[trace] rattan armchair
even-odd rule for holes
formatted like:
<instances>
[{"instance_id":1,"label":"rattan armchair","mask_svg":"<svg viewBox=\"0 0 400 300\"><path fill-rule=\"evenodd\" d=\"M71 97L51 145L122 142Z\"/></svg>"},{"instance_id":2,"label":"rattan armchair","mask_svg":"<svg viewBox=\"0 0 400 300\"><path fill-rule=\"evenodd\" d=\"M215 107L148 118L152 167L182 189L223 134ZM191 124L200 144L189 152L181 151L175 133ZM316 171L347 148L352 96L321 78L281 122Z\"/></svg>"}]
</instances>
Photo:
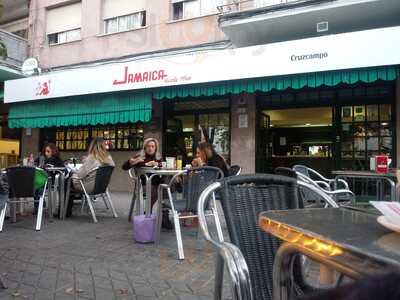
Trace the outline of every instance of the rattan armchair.
<instances>
[{"instance_id":1,"label":"rattan armchair","mask_svg":"<svg viewBox=\"0 0 400 300\"><path fill-rule=\"evenodd\" d=\"M298 197L298 190L299 186L313 190L334 207L338 207L332 199L320 190L309 184L289 177L269 174L257 174L253 175L243 175L226 178L207 187L201 195L198 204L198 211L200 227L205 239L215 246L217 253L214 299L222 299L222 286L224 266L226 266L231 280L234 299L261 299L272 300L272 273L275 254L281 243L278 239L262 231L258 225L258 217L261 212L270 210L299 209L303 207L303 203ZM210 197L215 191L219 191L221 195L221 202L231 243L219 238L215 240L209 232L204 212ZM303 292L311 289L303 280L301 269L301 262L298 257L293 263L294 284L292 289L294 294L299 295Z\"/></svg>"}]
</instances>

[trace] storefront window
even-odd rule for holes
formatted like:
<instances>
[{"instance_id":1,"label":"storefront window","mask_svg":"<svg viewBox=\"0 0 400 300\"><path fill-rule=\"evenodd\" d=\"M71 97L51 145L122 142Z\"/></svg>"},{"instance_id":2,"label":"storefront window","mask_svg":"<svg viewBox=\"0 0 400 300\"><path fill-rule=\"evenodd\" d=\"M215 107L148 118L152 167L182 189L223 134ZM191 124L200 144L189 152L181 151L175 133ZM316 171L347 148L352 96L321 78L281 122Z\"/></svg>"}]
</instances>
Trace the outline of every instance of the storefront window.
<instances>
[{"instance_id":1,"label":"storefront window","mask_svg":"<svg viewBox=\"0 0 400 300\"><path fill-rule=\"evenodd\" d=\"M393 138L391 114L391 104L376 104L374 105L343 106L341 110L342 111L341 120L341 134L342 138L341 149L341 155L345 167L360 169L369 169L369 158L374 155L385 154L392 156L392 142Z\"/></svg>"},{"instance_id":2,"label":"storefront window","mask_svg":"<svg viewBox=\"0 0 400 300\"><path fill-rule=\"evenodd\" d=\"M78 128L59 128L55 129L54 137L48 136L46 137L46 141L54 140L60 151L82 151L86 150L91 139L96 137L100 137L104 139L110 151L111 150L136 150L141 149L144 140L143 131L143 124L133 124L131 125L101 126Z\"/></svg>"}]
</instances>

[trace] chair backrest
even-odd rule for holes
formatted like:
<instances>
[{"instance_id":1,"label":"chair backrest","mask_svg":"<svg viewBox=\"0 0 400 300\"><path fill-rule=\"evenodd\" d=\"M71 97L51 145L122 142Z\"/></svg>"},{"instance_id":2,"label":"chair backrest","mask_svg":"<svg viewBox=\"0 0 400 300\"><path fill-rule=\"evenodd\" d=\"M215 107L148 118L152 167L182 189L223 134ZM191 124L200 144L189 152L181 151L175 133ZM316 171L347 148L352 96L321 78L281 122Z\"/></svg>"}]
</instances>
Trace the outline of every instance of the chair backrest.
<instances>
[{"instance_id":1,"label":"chair backrest","mask_svg":"<svg viewBox=\"0 0 400 300\"><path fill-rule=\"evenodd\" d=\"M223 178L223 172L219 168L207 166L202 167L190 169L184 179L184 187L183 194L186 201L186 211L196 213L197 211L197 206L200 195L206 187L213 183L219 179Z\"/></svg>"},{"instance_id":2,"label":"chair backrest","mask_svg":"<svg viewBox=\"0 0 400 300\"><path fill-rule=\"evenodd\" d=\"M272 300L272 273L275 254L281 242L276 238L260 229L258 223L259 214L264 211L273 210L294 209L301 208L301 203L298 198L298 192L296 179L284 176L269 174L256 174L254 175L241 175L233 177L225 178L221 181L221 201L231 242L236 245L240 249L246 260L250 273L251 282L254 295L254 299L261 299Z\"/></svg>"},{"instance_id":3,"label":"chair backrest","mask_svg":"<svg viewBox=\"0 0 400 300\"><path fill-rule=\"evenodd\" d=\"M238 165L234 165L230 166L230 167L228 171L229 176L235 176L239 175L241 171L241 167Z\"/></svg>"},{"instance_id":4,"label":"chair backrest","mask_svg":"<svg viewBox=\"0 0 400 300\"><path fill-rule=\"evenodd\" d=\"M285 176L293 178L297 178L298 177L296 171L290 168L284 167L277 167L276 169L275 167L274 173L277 175Z\"/></svg>"},{"instance_id":5,"label":"chair backrest","mask_svg":"<svg viewBox=\"0 0 400 300\"><path fill-rule=\"evenodd\" d=\"M105 193L109 184L114 168L113 166L101 166L94 170L95 173L96 171L95 178L95 182L93 192L90 194L96 195Z\"/></svg>"},{"instance_id":6,"label":"chair backrest","mask_svg":"<svg viewBox=\"0 0 400 300\"><path fill-rule=\"evenodd\" d=\"M6 169L9 189L9 198L25 198L34 197L35 187L34 183L35 179L35 174L36 168L29 166L18 166L14 167L10 167Z\"/></svg>"}]
</instances>

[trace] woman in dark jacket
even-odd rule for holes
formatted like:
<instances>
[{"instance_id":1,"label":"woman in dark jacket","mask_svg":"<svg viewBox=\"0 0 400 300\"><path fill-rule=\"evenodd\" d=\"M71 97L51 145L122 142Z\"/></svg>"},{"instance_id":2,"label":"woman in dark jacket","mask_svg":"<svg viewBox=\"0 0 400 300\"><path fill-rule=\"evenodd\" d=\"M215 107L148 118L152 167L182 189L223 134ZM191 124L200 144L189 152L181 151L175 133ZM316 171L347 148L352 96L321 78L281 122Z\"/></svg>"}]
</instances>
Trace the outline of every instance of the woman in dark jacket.
<instances>
[{"instance_id":1,"label":"woman in dark jacket","mask_svg":"<svg viewBox=\"0 0 400 300\"><path fill-rule=\"evenodd\" d=\"M46 169L46 166L59 167L64 167L64 163L61 159L60 156L59 151L55 144L51 143L47 143L43 148L41 155L35 160L35 164L40 167ZM34 214L37 214L39 202L38 201L44 190L40 189L35 192L34 203ZM53 173L52 177L53 176L52 180L54 183L54 178L55 176Z\"/></svg>"},{"instance_id":2,"label":"woman in dark jacket","mask_svg":"<svg viewBox=\"0 0 400 300\"><path fill-rule=\"evenodd\" d=\"M150 167L154 167L156 166L161 167L162 163L162 157L159 151L159 144L156 138L149 138L144 141L142 150L127 161L122 165L122 170L128 170L132 168ZM162 182L157 176L152 181L151 205L152 207L157 200L158 196L158 185ZM164 210L163 213L162 226L163 228L172 229L172 225L168 217L168 211ZM142 178L142 184L145 184L144 178Z\"/></svg>"},{"instance_id":3,"label":"woman in dark jacket","mask_svg":"<svg viewBox=\"0 0 400 300\"><path fill-rule=\"evenodd\" d=\"M50 165L54 167L64 167L64 162L61 160L59 151L55 144L51 143L47 143L44 147L40 157L39 157L35 160L35 164L40 167L45 167L46 165Z\"/></svg>"},{"instance_id":4,"label":"woman in dark jacket","mask_svg":"<svg viewBox=\"0 0 400 300\"><path fill-rule=\"evenodd\" d=\"M229 172L228 171L229 167L224 158L216 152L214 148L210 143L206 142L202 142L198 144L196 152L196 157L192 162L192 167L210 166L219 168L223 173L225 177L229 176Z\"/></svg>"},{"instance_id":5,"label":"woman in dark jacket","mask_svg":"<svg viewBox=\"0 0 400 300\"><path fill-rule=\"evenodd\" d=\"M158 150L159 146L158 141L154 138L149 138L144 141L142 150L127 161L122 165L122 170L128 170L133 167L139 168L142 167L148 167L161 166L162 158Z\"/></svg>"}]
</instances>

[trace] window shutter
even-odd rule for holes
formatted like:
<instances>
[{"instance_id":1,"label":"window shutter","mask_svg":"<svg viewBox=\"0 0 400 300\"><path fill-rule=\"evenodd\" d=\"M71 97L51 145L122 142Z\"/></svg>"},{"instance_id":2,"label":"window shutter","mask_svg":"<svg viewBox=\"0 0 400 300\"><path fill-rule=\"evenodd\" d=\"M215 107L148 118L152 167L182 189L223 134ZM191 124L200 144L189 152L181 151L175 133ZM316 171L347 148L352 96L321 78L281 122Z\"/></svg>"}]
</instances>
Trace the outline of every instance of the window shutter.
<instances>
[{"instance_id":1,"label":"window shutter","mask_svg":"<svg viewBox=\"0 0 400 300\"><path fill-rule=\"evenodd\" d=\"M125 15L132 14L138 12L147 10L146 9L146 0L103 0L103 19L107 19Z\"/></svg>"},{"instance_id":2,"label":"window shutter","mask_svg":"<svg viewBox=\"0 0 400 300\"><path fill-rule=\"evenodd\" d=\"M49 9L47 11L46 26L46 30L47 34L56 33L70 30L78 28L81 28L81 24L82 12L81 2L76 3L60 7Z\"/></svg>"}]
</instances>

